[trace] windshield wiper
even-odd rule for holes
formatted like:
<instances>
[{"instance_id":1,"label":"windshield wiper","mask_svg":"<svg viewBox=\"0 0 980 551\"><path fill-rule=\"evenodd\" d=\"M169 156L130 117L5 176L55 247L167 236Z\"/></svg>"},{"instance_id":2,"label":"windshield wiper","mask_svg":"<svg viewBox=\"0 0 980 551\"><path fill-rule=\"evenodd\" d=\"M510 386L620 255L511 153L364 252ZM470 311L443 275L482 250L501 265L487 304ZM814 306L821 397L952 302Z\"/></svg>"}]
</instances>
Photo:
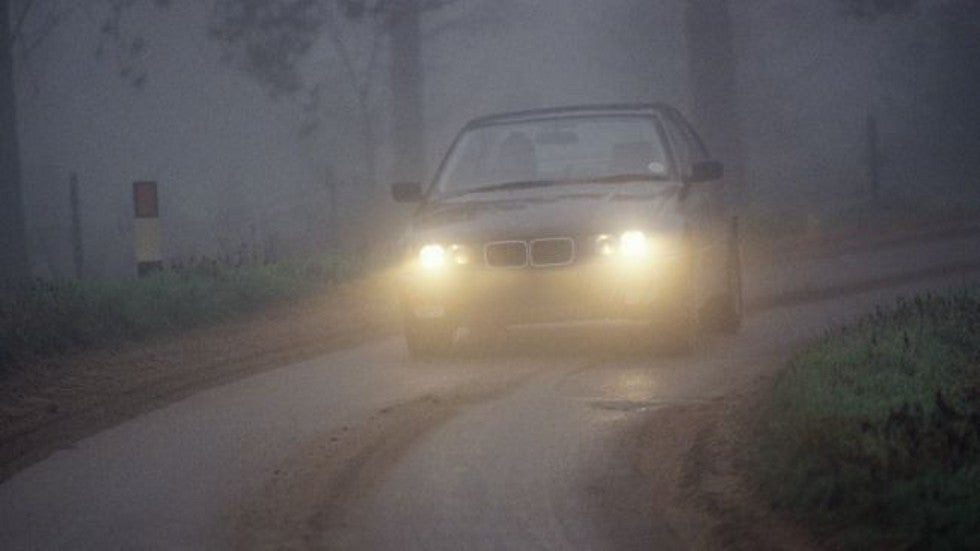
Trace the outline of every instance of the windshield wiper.
<instances>
[{"instance_id":1,"label":"windshield wiper","mask_svg":"<svg viewBox=\"0 0 980 551\"><path fill-rule=\"evenodd\" d=\"M665 175L649 173L620 173L606 176L591 178L585 181L600 183L619 183L637 181L665 181L669 178Z\"/></svg>"},{"instance_id":2,"label":"windshield wiper","mask_svg":"<svg viewBox=\"0 0 980 551\"><path fill-rule=\"evenodd\" d=\"M556 180L552 179L522 180L496 183L463 190L444 196L448 198L457 197L471 194L504 190L538 188L559 185L574 185L594 183L615 183L639 181L665 181L669 178L665 175L645 173L623 173L605 176Z\"/></svg>"}]
</instances>

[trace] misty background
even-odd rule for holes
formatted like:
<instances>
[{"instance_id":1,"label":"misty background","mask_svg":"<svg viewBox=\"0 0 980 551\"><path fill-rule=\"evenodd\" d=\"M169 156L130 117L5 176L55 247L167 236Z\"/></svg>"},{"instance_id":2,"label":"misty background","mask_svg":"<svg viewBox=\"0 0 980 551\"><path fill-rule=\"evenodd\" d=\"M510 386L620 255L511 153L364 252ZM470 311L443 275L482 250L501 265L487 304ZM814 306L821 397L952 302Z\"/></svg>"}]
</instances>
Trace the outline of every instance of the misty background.
<instances>
[{"instance_id":1,"label":"misty background","mask_svg":"<svg viewBox=\"0 0 980 551\"><path fill-rule=\"evenodd\" d=\"M385 26L342 1L331 23L276 37L286 56L256 69L217 1L105 1L38 0L25 25L14 55L25 228L33 274L46 278L73 275L69 180L77 174L86 277L134 275L132 182L158 181L165 260L233 256L249 250L270 258L329 251L360 252L393 241L408 212L388 199L389 182L430 179L453 136L468 119L494 112L582 103L664 101L699 123L691 80L690 4L716 4L730 14L735 76L734 115L724 132L700 127L721 161L740 167L739 201L744 215L772 219L830 220L849 209L948 209L980 204L977 177L980 59L980 3L971 1L919 1L763 0L731 3L719 0L456 0L422 13L420 27L423 121L418 141L423 166L406 170L396 155L389 41ZM725 132L737 132L741 160L731 159L732 143L718 143ZM877 152L869 153L869 121L877 130ZM872 155L878 167L877 190L871 184Z\"/></svg>"}]
</instances>

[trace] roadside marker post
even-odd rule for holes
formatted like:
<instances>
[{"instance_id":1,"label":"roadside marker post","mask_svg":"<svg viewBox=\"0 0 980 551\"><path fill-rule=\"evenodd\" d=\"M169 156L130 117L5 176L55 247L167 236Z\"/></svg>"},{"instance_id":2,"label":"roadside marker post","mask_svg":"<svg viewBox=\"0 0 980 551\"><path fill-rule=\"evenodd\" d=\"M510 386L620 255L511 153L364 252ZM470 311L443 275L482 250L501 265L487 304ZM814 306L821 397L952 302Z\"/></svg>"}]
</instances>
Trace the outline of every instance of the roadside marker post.
<instances>
[{"instance_id":1,"label":"roadside marker post","mask_svg":"<svg viewBox=\"0 0 980 551\"><path fill-rule=\"evenodd\" d=\"M163 266L158 202L157 183L153 181L138 181L133 183L134 215L134 242L138 276L143 277L151 273L162 270Z\"/></svg>"}]
</instances>

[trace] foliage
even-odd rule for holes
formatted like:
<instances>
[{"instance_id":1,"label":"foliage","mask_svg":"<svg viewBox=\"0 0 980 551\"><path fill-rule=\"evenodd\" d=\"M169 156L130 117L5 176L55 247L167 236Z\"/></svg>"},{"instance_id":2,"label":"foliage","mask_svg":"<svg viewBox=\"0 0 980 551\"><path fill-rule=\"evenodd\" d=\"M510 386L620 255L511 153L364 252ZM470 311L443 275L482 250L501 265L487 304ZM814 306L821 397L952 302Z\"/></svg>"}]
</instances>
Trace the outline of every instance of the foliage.
<instances>
[{"instance_id":1,"label":"foliage","mask_svg":"<svg viewBox=\"0 0 980 551\"><path fill-rule=\"evenodd\" d=\"M918 296L911 300L900 300L894 311L879 311L857 324L830 335L795 358L778 381L761 424L761 445L757 464L764 486L777 504L815 522L843 547L977 547L980 543L980 293L965 291L952 296Z\"/></svg>"},{"instance_id":2,"label":"foliage","mask_svg":"<svg viewBox=\"0 0 980 551\"><path fill-rule=\"evenodd\" d=\"M387 16L393 6L409 0L340 1L334 0L216 0L208 24L208 33L223 49L225 62L247 74L273 97L295 101L303 108L305 121L300 129L301 137L314 133L321 125L321 105L324 100L336 100L334 84L341 81L353 96L352 112L356 130L354 142L360 151L353 165L357 186L375 182L377 178L377 110L373 105L381 59L382 40L389 23ZM339 74L323 70L324 59L315 59L320 42L325 43L341 67Z\"/></svg>"},{"instance_id":3,"label":"foliage","mask_svg":"<svg viewBox=\"0 0 980 551\"><path fill-rule=\"evenodd\" d=\"M976 9L980 4L977 0L943 0L928 2L922 2L918 0L837 0L842 6L845 14L860 19L873 21L879 17L887 15L902 15L914 12L923 4L927 4L927 7L938 7L946 9Z\"/></svg>"},{"instance_id":4,"label":"foliage","mask_svg":"<svg viewBox=\"0 0 980 551\"><path fill-rule=\"evenodd\" d=\"M371 93L379 63L382 37L406 10L421 12L439 9L456 1L452 0L217 0L210 17L208 34L224 47L226 61L250 75L273 96L305 95L312 102L317 101L321 90L329 80L336 80L337 76L318 73L310 75L302 61L321 39L327 41L342 65L342 78L349 83L360 107L366 107Z\"/></svg>"},{"instance_id":5,"label":"foliage","mask_svg":"<svg viewBox=\"0 0 980 551\"><path fill-rule=\"evenodd\" d=\"M229 46L226 50L226 59L243 69L266 87L273 96L293 94L304 87L297 61L310 50L321 34L326 12L319 0L279 1L255 0L219 0L215 5L209 31L213 38Z\"/></svg>"},{"instance_id":6,"label":"foliage","mask_svg":"<svg viewBox=\"0 0 980 551\"><path fill-rule=\"evenodd\" d=\"M918 2L915 0L839 0L842 5L844 10L847 15L863 19L872 20L882 15L893 14L902 14L907 13L913 9Z\"/></svg>"},{"instance_id":7,"label":"foliage","mask_svg":"<svg viewBox=\"0 0 980 551\"><path fill-rule=\"evenodd\" d=\"M356 265L345 259L328 255L300 260L260 265L235 265L205 258L173 265L168 269L137 280L116 281L84 280L35 281L26 285L12 297L0 303L0 367L33 357L40 357L109 344L114 341L146 338L153 335L170 333L221 320L286 300L301 298L325 286L348 279L358 271Z\"/></svg>"},{"instance_id":8,"label":"foliage","mask_svg":"<svg viewBox=\"0 0 980 551\"><path fill-rule=\"evenodd\" d=\"M95 52L97 58L111 57L118 70L118 76L136 89L142 89L146 83L148 75L142 64L148 45L144 37L125 28L124 19L134 7L149 6L161 10L170 9L174 0L102 0L86 2L67 2L56 0L8 0L13 21L11 28L11 51L15 53L22 71L28 64L35 51L47 41L48 37L72 17L81 16L91 19L98 28L100 40Z\"/></svg>"}]
</instances>

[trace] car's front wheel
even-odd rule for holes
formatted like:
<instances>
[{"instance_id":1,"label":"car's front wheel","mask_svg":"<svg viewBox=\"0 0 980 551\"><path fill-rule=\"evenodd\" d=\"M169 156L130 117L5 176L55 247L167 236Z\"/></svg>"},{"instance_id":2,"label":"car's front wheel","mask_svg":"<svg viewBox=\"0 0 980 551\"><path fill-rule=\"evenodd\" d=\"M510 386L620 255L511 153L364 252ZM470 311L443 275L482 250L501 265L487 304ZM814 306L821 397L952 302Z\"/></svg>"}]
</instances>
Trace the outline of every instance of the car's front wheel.
<instances>
[{"instance_id":1,"label":"car's front wheel","mask_svg":"<svg viewBox=\"0 0 980 551\"><path fill-rule=\"evenodd\" d=\"M411 355L416 358L433 358L448 355L452 349L456 332L456 325L447 319L419 319L411 315L406 315L404 325L404 333L408 350Z\"/></svg>"}]
</instances>

